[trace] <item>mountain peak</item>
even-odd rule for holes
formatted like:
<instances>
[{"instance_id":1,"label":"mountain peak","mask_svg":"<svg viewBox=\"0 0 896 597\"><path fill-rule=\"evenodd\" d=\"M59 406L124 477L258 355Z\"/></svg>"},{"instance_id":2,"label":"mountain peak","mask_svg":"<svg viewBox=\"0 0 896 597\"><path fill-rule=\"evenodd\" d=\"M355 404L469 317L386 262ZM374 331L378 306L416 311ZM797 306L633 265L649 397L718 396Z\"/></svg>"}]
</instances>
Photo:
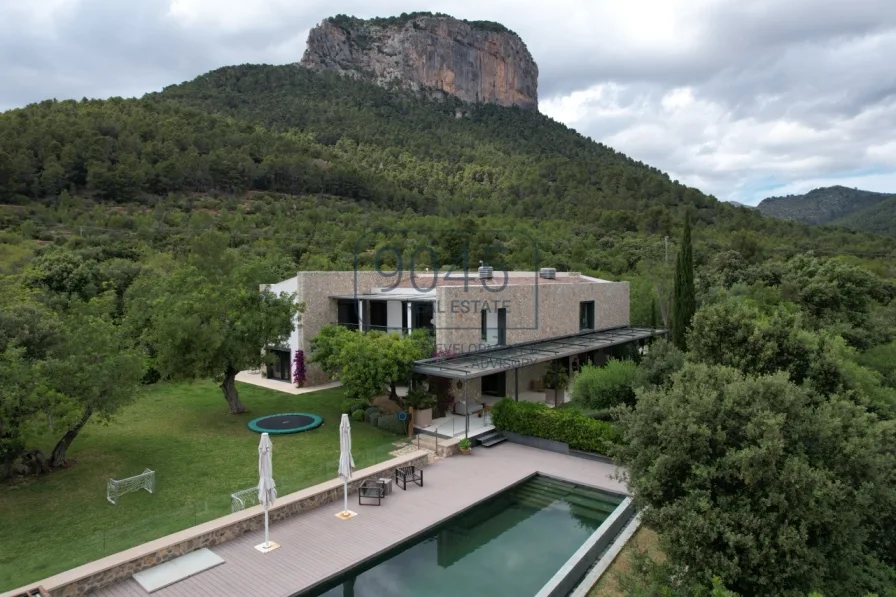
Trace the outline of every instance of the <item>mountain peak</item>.
<instances>
[{"instance_id":1,"label":"mountain peak","mask_svg":"<svg viewBox=\"0 0 896 597\"><path fill-rule=\"evenodd\" d=\"M426 92L435 97L454 96L468 103L492 103L503 106L518 106L525 109L537 110L537 89L538 69L522 38L499 23L487 21L465 21L440 13L404 13L398 17L363 19L343 15L327 18L310 31L305 52L300 64L316 71L332 71L357 78L367 79L384 86L396 83L407 89Z\"/></svg>"}]
</instances>

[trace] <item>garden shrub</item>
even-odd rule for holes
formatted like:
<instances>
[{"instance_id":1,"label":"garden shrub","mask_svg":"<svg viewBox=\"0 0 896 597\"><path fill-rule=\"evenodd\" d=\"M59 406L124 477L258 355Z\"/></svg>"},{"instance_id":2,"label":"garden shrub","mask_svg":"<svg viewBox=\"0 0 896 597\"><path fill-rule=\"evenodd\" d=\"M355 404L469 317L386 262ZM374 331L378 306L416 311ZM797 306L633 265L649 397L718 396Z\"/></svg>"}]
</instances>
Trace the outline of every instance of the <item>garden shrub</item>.
<instances>
[{"instance_id":1,"label":"garden shrub","mask_svg":"<svg viewBox=\"0 0 896 597\"><path fill-rule=\"evenodd\" d=\"M574 409L552 409L543 403L519 402L506 398L494 405L492 413L492 421L496 428L500 430L567 443L571 449L607 455L611 455L619 437L615 426L611 423L594 419Z\"/></svg>"},{"instance_id":2,"label":"garden shrub","mask_svg":"<svg viewBox=\"0 0 896 597\"><path fill-rule=\"evenodd\" d=\"M401 435L407 435L407 422L400 420L396 414L390 415L383 415L378 418L377 423L377 427L380 429Z\"/></svg>"},{"instance_id":3,"label":"garden shrub","mask_svg":"<svg viewBox=\"0 0 896 597\"><path fill-rule=\"evenodd\" d=\"M365 419L365 413L362 409L353 410L351 415L352 419L359 422L363 422Z\"/></svg>"},{"instance_id":4,"label":"garden shrub","mask_svg":"<svg viewBox=\"0 0 896 597\"><path fill-rule=\"evenodd\" d=\"M367 408L369 405L366 401L358 400L347 399L342 401L340 407L341 413L351 415L355 410Z\"/></svg>"},{"instance_id":5,"label":"garden shrub","mask_svg":"<svg viewBox=\"0 0 896 597\"><path fill-rule=\"evenodd\" d=\"M364 412L364 418L368 423L372 423L375 425L376 423L374 419L379 417L381 412L379 408L375 406L372 406L367 408Z\"/></svg>"},{"instance_id":6,"label":"garden shrub","mask_svg":"<svg viewBox=\"0 0 896 597\"><path fill-rule=\"evenodd\" d=\"M572 399L591 409L604 409L624 404L634 404L635 396L633 387L638 370L637 365L631 361L622 361L610 359L604 367L585 365L575 378L571 392Z\"/></svg>"},{"instance_id":7,"label":"garden shrub","mask_svg":"<svg viewBox=\"0 0 896 597\"><path fill-rule=\"evenodd\" d=\"M350 414L354 415L355 412L359 411L363 412L365 410L369 407L369 403L365 401L359 401L354 402L350 407Z\"/></svg>"},{"instance_id":8,"label":"garden shrub","mask_svg":"<svg viewBox=\"0 0 896 597\"><path fill-rule=\"evenodd\" d=\"M672 375L684 366L685 356L683 352L670 342L661 339L650 344L647 353L640 361L634 385L640 388L650 389L666 386Z\"/></svg>"}]
</instances>

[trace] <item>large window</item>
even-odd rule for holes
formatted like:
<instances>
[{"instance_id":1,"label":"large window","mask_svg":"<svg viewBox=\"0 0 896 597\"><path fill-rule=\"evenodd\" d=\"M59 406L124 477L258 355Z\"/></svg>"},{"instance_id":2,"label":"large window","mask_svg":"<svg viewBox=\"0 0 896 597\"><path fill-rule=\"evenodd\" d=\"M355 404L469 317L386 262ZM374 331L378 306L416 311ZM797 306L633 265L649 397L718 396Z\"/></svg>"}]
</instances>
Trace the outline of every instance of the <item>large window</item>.
<instances>
[{"instance_id":1,"label":"large window","mask_svg":"<svg viewBox=\"0 0 896 597\"><path fill-rule=\"evenodd\" d=\"M591 330L595 329L595 321L594 317L595 309L595 301L586 301L584 302L580 302L580 330Z\"/></svg>"},{"instance_id":2,"label":"large window","mask_svg":"<svg viewBox=\"0 0 896 597\"><path fill-rule=\"evenodd\" d=\"M388 323L387 303L384 301L370 301L370 309L369 313L370 319L370 325L372 329L386 330Z\"/></svg>"}]
</instances>

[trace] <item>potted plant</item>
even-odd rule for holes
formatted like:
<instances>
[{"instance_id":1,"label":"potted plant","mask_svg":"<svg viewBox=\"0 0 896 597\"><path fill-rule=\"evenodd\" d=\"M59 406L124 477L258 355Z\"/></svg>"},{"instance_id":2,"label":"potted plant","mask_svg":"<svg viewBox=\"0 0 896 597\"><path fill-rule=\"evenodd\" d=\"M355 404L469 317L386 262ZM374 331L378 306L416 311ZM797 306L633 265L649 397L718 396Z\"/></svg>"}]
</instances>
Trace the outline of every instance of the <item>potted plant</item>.
<instances>
[{"instance_id":1,"label":"potted plant","mask_svg":"<svg viewBox=\"0 0 896 597\"><path fill-rule=\"evenodd\" d=\"M560 363L555 361L551 365L547 372L542 379L545 389L545 394L546 402L555 406L564 402L564 391L568 388L569 378L568 373L565 367Z\"/></svg>"},{"instance_id":2,"label":"potted plant","mask_svg":"<svg viewBox=\"0 0 896 597\"><path fill-rule=\"evenodd\" d=\"M461 439L458 445L459 450L461 454L467 455L471 454L471 443L470 439L466 438Z\"/></svg>"},{"instance_id":3,"label":"potted plant","mask_svg":"<svg viewBox=\"0 0 896 597\"><path fill-rule=\"evenodd\" d=\"M432 424L433 416L433 407L436 403L435 398L431 395L419 384L409 389L408 393L404 400L406 406L413 408L414 416L414 425L419 428L426 427Z\"/></svg>"}]
</instances>

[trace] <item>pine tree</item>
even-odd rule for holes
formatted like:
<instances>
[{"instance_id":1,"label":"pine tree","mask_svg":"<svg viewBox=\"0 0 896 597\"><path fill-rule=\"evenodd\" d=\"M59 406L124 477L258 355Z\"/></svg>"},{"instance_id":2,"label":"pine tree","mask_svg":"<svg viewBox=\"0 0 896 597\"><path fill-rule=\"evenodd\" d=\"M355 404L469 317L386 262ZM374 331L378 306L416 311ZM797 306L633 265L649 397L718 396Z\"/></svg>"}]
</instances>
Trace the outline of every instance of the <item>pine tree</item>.
<instances>
[{"instance_id":1,"label":"pine tree","mask_svg":"<svg viewBox=\"0 0 896 597\"><path fill-rule=\"evenodd\" d=\"M673 343L682 350L686 350L685 339L686 333L696 310L696 304L690 222L689 214L686 214L682 239L676 262L673 296L671 335Z\"/></svg>"}]
</instances>

